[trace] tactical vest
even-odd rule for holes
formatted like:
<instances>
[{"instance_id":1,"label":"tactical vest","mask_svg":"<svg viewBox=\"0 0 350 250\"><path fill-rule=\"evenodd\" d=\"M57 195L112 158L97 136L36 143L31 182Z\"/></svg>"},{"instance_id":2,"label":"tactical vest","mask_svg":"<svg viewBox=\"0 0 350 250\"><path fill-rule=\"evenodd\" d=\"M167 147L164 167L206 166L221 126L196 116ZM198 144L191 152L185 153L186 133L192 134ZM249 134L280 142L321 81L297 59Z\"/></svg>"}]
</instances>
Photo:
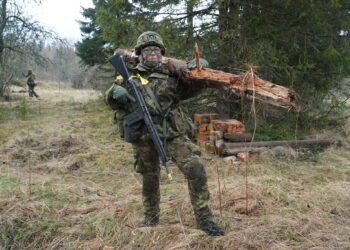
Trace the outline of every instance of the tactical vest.
<instances>
[{"instance_id":1,"label":"tactical vest","mask_svg":"<svg viewBox=\"0 0 350 250\"><path fill-rule=\"evenodd\" d=\"M33 74L31 74L27 76L27 85L31 86L35 86L35 75Z\"/></svg>"},{"instance_id":2,"label":"tactical vest","mask_svg":"<svg viewBox=\"0 0 350 250\"><path fill-rule=\"evenodd\" d=\"M188 134L188 129L192 127L189 124L189 119L178 105L181 96L179 92L179 82L178 78L172 77L162 73L154 72L150 72L140 67L137 66L132 77L137 83L141 91L148 109L152 117L153 121L160 136L164 140L174 138L180 135ZM133 112L136 108L136 103L129 102L123 109L127 114ZM135 129L140 130L140 139L147 139L147 130L146 126L140 126ZM123 85L128 91L132 95L131 89L124 83Z\"/></svg>"}]
</instances>

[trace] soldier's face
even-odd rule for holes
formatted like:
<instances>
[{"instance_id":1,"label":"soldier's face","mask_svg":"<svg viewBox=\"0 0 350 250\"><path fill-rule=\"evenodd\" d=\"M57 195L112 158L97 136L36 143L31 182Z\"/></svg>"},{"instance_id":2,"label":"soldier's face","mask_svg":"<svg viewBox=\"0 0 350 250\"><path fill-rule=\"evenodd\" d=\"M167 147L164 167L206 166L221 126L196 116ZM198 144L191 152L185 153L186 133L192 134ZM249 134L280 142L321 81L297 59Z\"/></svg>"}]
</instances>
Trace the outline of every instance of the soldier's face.
<instances>
[{"instance_id":1,"label":"soldier's face","mask_svg":"<svg viewBox=\"0 0 350 250\"><path fill-rule=\"evenodd\" d=\"M144 61L149 67L158 67L161 62L162 58L161 50L159 47L155 46L148 46L143 49L141 54Z\"/></svg>"}]
</instances>

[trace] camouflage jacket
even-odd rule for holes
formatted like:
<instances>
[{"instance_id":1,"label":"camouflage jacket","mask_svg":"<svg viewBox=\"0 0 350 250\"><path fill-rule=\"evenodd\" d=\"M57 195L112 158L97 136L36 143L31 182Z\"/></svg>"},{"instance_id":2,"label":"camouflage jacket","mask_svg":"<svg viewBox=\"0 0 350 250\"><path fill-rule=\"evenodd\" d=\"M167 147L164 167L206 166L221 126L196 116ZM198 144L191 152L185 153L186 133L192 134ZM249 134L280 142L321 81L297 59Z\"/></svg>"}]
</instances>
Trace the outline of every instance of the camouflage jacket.
<instances>
[{"instance_id":1,"label":"camouflage jacket","mask_svg":"<svg viewBox=\"0 0 350 250\"><path fill-rule=\"evenodd\" d=\"M35 75L33 74L29 74L25 75L25 76L27 80L27 85L30 86L35 86Z\"/></svg>"},{"instance_id":2,"label":"camouflage jacket","mask_svg":"<svg viewBox=\"0 0 350 250\"><path fill-rule=\"evenodd\" d=\"M199 91L198 86L187 84L183 84L179 78L169 76L161 72L151 72L140 65L138 65L133 72L132 77L138 84L146 103L148 109L159 134L162 139L171 139L186 134L190 136L193 132L194 125L192 123L190 118L179 105L179 101L192 97ZM134 111L136 107L136 103L130 102L120 107L111 100L106 102L116 111L116 120L119 125L120 129L122 129L122 122L124 116ZM161 111L157 108L157 106L147 90L147 87L151 89L159 104ZM120 84L127 89L129 93L133 93L127 85L125 81ZM142 129L143 130L144 138L147 138L147 129L144 125ZM164 122L164 114L169 113L169 116L165 118L166 124ZM106 92L106 97L108 97L112 87Z\"/></svg>"}]
</instances>

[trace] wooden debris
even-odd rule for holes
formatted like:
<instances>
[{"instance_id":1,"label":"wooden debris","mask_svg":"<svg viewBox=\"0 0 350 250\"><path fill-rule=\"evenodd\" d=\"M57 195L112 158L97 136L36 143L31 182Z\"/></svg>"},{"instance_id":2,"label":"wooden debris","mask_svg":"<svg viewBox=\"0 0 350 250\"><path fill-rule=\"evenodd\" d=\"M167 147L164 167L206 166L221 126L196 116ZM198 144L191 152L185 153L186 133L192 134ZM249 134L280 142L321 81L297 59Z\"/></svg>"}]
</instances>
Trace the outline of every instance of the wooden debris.
<instances>
[{"instance_id":1,"label":"wooden debris","mask_svg":"<svg viewBox=\"0 0 350 250\"><path fill-rule=\"evenodd\" d=\"M209 152L215 154L222 155L223 148L224 144L223 135L225 134L233 136L237 133L242 133L246 130L244 124L237 120L231 119L218 119L218 113L208 113L204 114L194 114L194 121L197 126L196 137L195 135L197 145L205 149Z\"/></svg>"},{"instance_id":2,"label":"wooden debris","mask_svg":"<svg viewBox=\"0 0 350 250\"><path fill-rule=\"evenodd\" d=\"M212 129L215 131L220 131L224 133L224 134L228 134L232 135L233 134L245 132L245 126L240 121L233 119L226 119L224 120L212 120L211 123Z\"/></svg>"},{"instance_id":3,"label":"wooden debris","mask_svg":"<svg viewBox=\"0 0 350 250\"><path fill-rule=\"evenodd\" d=\"M243 96L250 99L254 99L277 106L290 109L298 109L296 102L296 93L293 91L283 86L272 83L259 78L259 77L252 73L252 70L248 70L247 74L237 75L207 68L201 68L199 71L197 68L190 70L187 66L187 62L173 58L163 57L162 61L163 71L168 74L180 77L185 82L193 83L197 82L206 86L211 87L221 88L228 92L238 96ZM132 65L136 65L139 59L133 52L123 49L117 49L116 53L122 56L126 62Z\"/></svg>"},{"instance_id":4,"label":"wooden debris","mask_svg":"<svg viewBox=\"0 0 350 250\"><path fill-rule=\"evenodd\" d=\"M214 153L215 149L209 145L209 139L211 132L212 128L211 127L211 123L212 119L217 119L219 114L215 113L206 113L204 114L195 114L194 117L195 124L196 124L198 128L195 135L197 145L198 145L203 148L205 148L210 152Z\"/></svg>"},{"instance_id":5,"label":"wooden debris","mask_svg":"<svg viewBox=\"0 0 350 250\"><path fill-rule=\"evenodd\" d=\"M293 148L312 148L314 149L326 147L333 145L341 145L341 142L338 140L316 139L311 139L307 140L295 140L273 141L266 141L252 142L230 143L224 143L223 148L223 155L231 155L236 154L240 152L259 152L266 151L268 148L280 146L285 146Z\"/></svg>"},{"instance_id":6,"label":"wooden debris","mask_svg":"<svg viewBox=\"0 0 350 250\"><path fill-rule=\"evenodd\" d=\"M224 139L230 142L248 142L252 141L252 135L249 133L243 133L229 134L225 133L223 136Z\"/></svg>"},{"instance_id":7,"label":"wooden debris","mask_svg":"<svg viewBox=\"0 0 350 250\"><path fill-rule=\"evenodd\" d=\"M244 162L255 160L257 159L257 156L258 152L250 152L244 151L242 152L238 152L233 155L236 155L237 153L237 157L239 161Z\"/></svg>"},{"instance_id":8,"label":"wooden debris","mask_svg":"<svg viewBox=\"0 0 350 250\"><path fill-rule=\"evenodd\" d=\"M238 153L247 152L258 153L266 151L270 148L266 147L251 147L233 148L227 148L225 144L223 146L222 152L224 153L221 153L225 156L237 155Z\"/></svg>"},{"instance_id":9,"label":"wooden debris","mask_svg":"<svg viewBox=\"0 0 350 250\"><path fill-rule=\"evenodd\" d=\"M238 160L242 161L240 162L245 162L249 160L249 157L250 153L248 152L241 152L237 153L237 155Z\"/></svg>"},{"instance_id":10,"label":"wooden debris","mask_svg":"<svg viewBox=\"0 0 350 250\"><path fill-rule=\"evenodd\" d=\"M202 114L195 114L194 117L194 122L198 125L211 123L209 122L212 120L218 119L219 115L216 113L206 113Z\"/></svg>"},{"instance_id":11,"label":"wooden debris","mask_svg":"<svg viewBox=\"0 0 350 250\"><path fill-rule=\"evenodd\" d=\"M231 119L218 119L218 114L214 113L208 113L204 114L195 114L194 120L197 126L196 139L197 145L207 150L208 152L222 156L236 155L243 162L256 157L256 153L262 152L267 150L270 148L278 146L285 146L293 148L320 148L329 146L333 144L338 145L342 144L339 141L335 140L316 139L302 140L267 141L253 142L252 137L249 133L245 133L245 128L244 124L237 120ZM227 142L227 140L235 141L237 142Z\"/></svg>"},{"instance_id":12,"label":"wooden debris","mask_svg":"<svg viewBox=\"0 0 350 250\"><path fill-rule=\"evenodd\" d=\"M202 67L200 63L200 57L199 48L197 43L195 43L195 49L194 53L195 57L196 67L197 71L201 71L202 69Z\"/></svg>"}]
</instances>

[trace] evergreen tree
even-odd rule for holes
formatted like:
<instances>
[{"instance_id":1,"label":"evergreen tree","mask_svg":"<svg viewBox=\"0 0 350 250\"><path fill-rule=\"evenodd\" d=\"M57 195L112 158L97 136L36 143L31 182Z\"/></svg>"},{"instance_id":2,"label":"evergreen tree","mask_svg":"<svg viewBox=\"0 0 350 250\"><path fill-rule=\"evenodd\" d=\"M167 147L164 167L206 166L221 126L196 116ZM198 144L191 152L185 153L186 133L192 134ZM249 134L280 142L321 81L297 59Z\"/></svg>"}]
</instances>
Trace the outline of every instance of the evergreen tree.
<instances>
[{"instance_id":1,"label":"evergreen tree","mask_svg":"<svg viewBox=\"0 0 350 250\"><path fill-rule=\"evenodd\" d=\"M232 20L233 24L229 21L220 31L221 44L220 48L224 48L223 56L227 55L227 47L235 48L236 54L233 50L229 55L239 56L237 61L258 65L258 71L265 78L291 86L307 97L315 97L319 94L320 99L337 85L339 79L349 74L349 50L348 31L350 23L349 6L346 0L317 2L313 1L292 1L288 0L276 1L268 1L236 1L240 4L232 4L226 10L226 20Z\"/></svg>"},{"instance_id":2,"label":"evergreen tree","mask_svg":"<svg viewBox=\"0 0 350 250\"><path fill-rule=\"evenodd\" d=\"M349 51L350 5L347 0L318 1L308 0L212 0L206 1L192 0L188 1L178 0L157 1L141 0L130 1L122 0L94 0L96 21L101 29L101 36L115 48L120 47L133 48L138 35L147 30L154 30L160 33L164 40L168 55L190 60L193 56L193 41L199 41L202 56L209 60L211 67L235 73L244 71L248 64L253 64L257 73L263 78L295 89L299 94L304 105L311 108L326 107L323 102L331 90L338 87L341 79L350 73Z\"/></svg>"},{"instance_id":3,"label":"evergreen tree","mask_svg":"<svg viewBox=\"0 0 350 250\"><path fill-rule=\"evenodd\" d=\"M82 41L75 44L76 50L77 55L80 57L83 64L91 66L96 65L94 64L104 63L107 56L104 51L104 47L107 43L102 37L102 31L100 27L96 21L96 12L95 8L83 8L82 14L84 18L88 19L88 21L79 21L80 25L80 29L83 36Z\"/></svg>"},{"instance_id":4,"label":"evergreen tree","mask_svg":"<svg viewBox=\"0 0 350 250\"><path fill-rule=\"evenodd\" d=\"M103 37L111 43L115 47L124 47L131 48L139 33L144 29L151 29L151 20L147 20L146 15L142 14L142 10L137 7L134 2L127 1L123 0L115 0L111 1L101 0L97 0L96 5L97 21L103 29Z\"/></svg>"}]
</instances>

